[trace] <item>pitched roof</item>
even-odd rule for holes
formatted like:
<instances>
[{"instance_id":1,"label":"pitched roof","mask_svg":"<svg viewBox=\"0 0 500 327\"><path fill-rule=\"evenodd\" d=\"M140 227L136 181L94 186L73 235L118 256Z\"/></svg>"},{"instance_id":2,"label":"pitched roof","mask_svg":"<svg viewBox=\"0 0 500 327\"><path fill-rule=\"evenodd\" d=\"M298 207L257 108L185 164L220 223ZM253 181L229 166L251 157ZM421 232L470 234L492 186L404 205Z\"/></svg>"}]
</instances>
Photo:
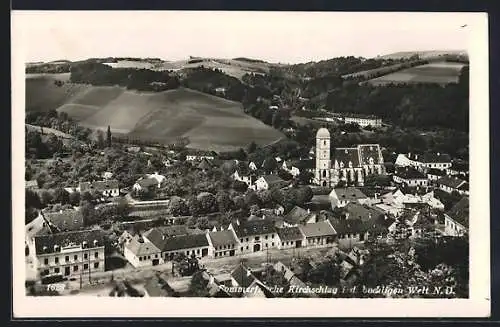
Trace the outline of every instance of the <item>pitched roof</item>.
<instances>
[{"instance_id":1,"label":"pitched roof","mask_svg":"<svg viewBox=\"0 0 500 327\"><path fill-rule=\"evenodd\" d=\"M431 175L440 176L445 176L446 174L446 172L442 170L434 168L432 168L427 171L427 174Z\"/></svg>"},{"instance_id":2,"label":"pitched roof","mask_svg":"<svg viewBox=\"0 0 500 327\"><path fill-rule=\"evenodd\" d=\"M306 222L312 215L311 213L304 209L298 206L294 206L285 216L285 221L291 224L297 224Z\"/></svg>"},{"instance_id":3,"label":"pitched roof","mask_svg":"<svg viewBox=\"0 0 500 327\"><path fill-rule=\"evenodd\" d=\"M154 185L158 185L158 181L154 178L150 177L146 178L143 178L139 179L136 183L142 187L145 188L145 187L149 187Z\"/></svg>"},{"instance_id":4,"label":"pitched roof","mask_svg":"<svg viewBox=\"0 0 500 327\"><path fill-rule=\"evenodd\" d=\"M224 230L222 231L211 232L210 231L209 236L214 247L224 246L229 245L235 244L238 242L235 237L233 231L229 230Z\"/></svg>"},{"instance_id":5,"label":"pitched roof","mask_svg":"<svg viewBox=\"0 0 500 327\"><path fill-rule=\"evenodd\" d=\"M467 228L469 227L469 198L467 197L463 197L460 201L455 204L446 214L455 221Z\"/></svg>"},{"instance_id":6,"label":"pitched roof","mask_svg":"<svg viewBox=\"0 0 500 327\"><path fill-rule=\"evenodd\" d=\"M448 154L436 153L425 153L422 158L423 162L428 163L447 163L451 162L451 158Z\"/></svg>"},{"instance_id":7,"label":"pitched roof","mask_svg":"<svg viewBox=\"0 0 500 327\"><path fill-rule=\"evenodd\" d=\"M303 239L304 236L299 228L300 227L287 227L283 228L278 228L277 232L281 241L292 241L299 240Z\"/></svg>"},{"instance_id":8,"label":"pitched roof","mask_svg":"<svg viewBox=\"0 0 500 327\"><path fill-rule=\"evenodd\" d=\"M357 148L336 148L334 152L333 159L333 161L337 161L339 165L343 163L345 167L349 167L349 162L351 162L353 167L358 167L360 166L359 157L359 153Z\"/></svg>"},{"instance_id":9,"label":"pitched roof","mask_svg":"<svg viewBox=\"0 0 500 327\"><path fill-rule=\"evenodd\" d=\"M463 183L467 183L465 181L453 176L444 176L437 181L438 183L439 184L455 189L459 188Z\"/></svg>"},{"instance_id":10,"label":"pitched roof","mask_svg":"<svg viewBox=\"0 0 500 327\"><path fill-rule=\"evenodd\" d=\"M241 264L240 264L231 272L231 276L238 284L240 286L245 288L248 287L258 279L252 274L250 270Z\"/></svg>"},{"instance_id":11,"label":"pitched roof","mask_svg":"<svg viewBox=\"0 0 500 327\"><path fill-rule=\"evenodd\" d=\"M351 201L355 201L359 199L366 199L367 197L362 191L357 188L353 187L347 187L343 188L336 188L329 194L333 195L334 191L339 200Z\"/></svg>"},{"instance_id":12,"label":"pitched roof","mask_svg":"<svg viewBox=\"0 0 500 327\"><path fill-rule=\"evenodd\" d=\"M60 233L36 236L35 239L35 244L36 254L54 253L54 246L57 245L63 247L73 245L80 246L85 240L90 248L94 247L94 241L97 241L97 246L99 247L104 246L105 236L104 231L97 229L92 230L78 231L64 232Z\"/></svg>"},{"instance_id":13,"label":"pitched roof","mask_svg":"<svg viewBox=\"0 0 500 327\"><path fill-rule=\"evenodd\" d=\"M385 215L384 214L383 212L373 207L371 207L367 205L363 205L356 203L352 203L352 202L347 204L344 208L348 214L348 219L353 219L357 218L366 221L372 218L373 218Z\"/></svg>"},{"instance_id":14,"label":"pitched roof","mask_svg":"<svg viewBox=\"0 0 500 327\"><path fill-rule=\"evenodd\" d=\"M370 164L370 158L372 158L374 164L383 164L383 158L381 153L380 146L377 144L365 144L361 145L358 145L359 155L361 161L360 164L362 165L366 165Z\"/></svg>"},{"instance_id":15,"label":"pitched roof","mask_svg":"<svg viewBox=\"0 0 500 327\"><path fill-rule=\"evenodd\" d=\"M154 244L150 242L145 242L143 239L142 242L138 236L137 236L135 237L134 237L125 245L131 252L137 256L140 256L154 254L159 253L162 251L161 250L157 248Z\"/></svg>"},{"instance_id":16,"label":"pitched roof","mask_svg":"<svg viewBox=\"0 0 500 327\"><path fill-rule=\"evenodd\" d=\"M469 163L466 161L461 160L457 160L452 162L451 169L458 171L468 171L469 169Z\"/></svg>"},{"instance_id":17,"label":"pitched roof","mask_svg":"<svg viewBox=\"0 0 500 327\"><path fill-rule=\"evenodd\" d=\"M83 215L82 215L80 210L63 210L65 211L53 212L42 212L42 215L53 225L60 231L72 231L81 229L84 225Z\"/></svg>"},{"instance_id":18,"label":"pitched roof","mask_svg":"<svg viewBox=\"0 0 500 327\"><path fill-rule=\"evenodd\" d=\"M173 225L169 226L165 226L157 227L155 229L159 231L163 235L170 237L171 236L187 235L189 234L187 226L183 225ZM150 232L154 229L152 229L147 232L143 235L147 235L146 233Z\"/></svg>"},{"instance_id":19,"label":"pitched roof","mask_svg":"<svg viewBox=\"0 0 500 327\"><path fill-rule=\"evenodd\" d=\"M286 184L286 181L285 181L277 175L265 175L261 177L265 180L269 187L278 186L283 185L281 184Z\"/></svg>"},{"instance_id":20,"label":"pitched roof","mask_svg":"<svg viewBox=\"0 0 500 327\"><path fill-rule=\"evenodd\" d=\"M197 168L203 170L207 170L213 168L213 165L205 158L204 157L198 165Z\"/></svg>"},{"instance_id":21,"label":"pitched roof","mask_svg":"<svg viewBox=\"0 0 500 327\"><path fill-rule=\"evenodd\" d=\"M342 219L332 218L331 217L330 222L337 233L337 234L360 233L364 233L366 230L366 226L362 220L358 218L352 219Z\"/></svg>"},{"instance_id":22,"label":"pitched roof","mask_svg":"<svg viewBox=\"0 0 500 327\"><path fill-rule=\"evenodd\" d=\"M37 180L31 180L29 181L25 181L25 187L28 188L38 188L38 184Z\"/></svg>"},{"instance_id":23,"label":"pitched roof","mask_svg":"<svg viewBox=\"0 0 500 327\"><path fill-rule=\"evenodd\" d=\"M113 180L100 181L88 182L82 182L79 184L80 192L84 192L93 190L102 191L113 189L117 189L119 188L118 181L113 179Z\"/></svg>"},{"instance_id":24,"label":"pitched roof","mask_svg":"<svg viewBox=\"0 0 500 327\"><path fill-rule=\"evenodd\" d=\"M303 234L307 237L316 237L334 235L336 234L336 232L328 221L320 221L322 222L313 223L299 226L300 229Z\"/></svg>"},{"instance_id":25,"label":"pitched roof","mask_svg":"<svg viewBox=\"0 0 500 327\"><path fill-rule=\"evenodd\" d=\"M171 251L183 249L195 248L204 247L208 247L209 245L206 235L204 234L197 234L183 235L170 237L163 239L159 247L156 243L154 244L163 251Z\"/></svg>"},{"instance_id":26,"label":"pitched roof","mask_svg":"<svg viewBox=\"0 0 500 327\"><path fill-rule=\"evenodd\" d=\"M406 166L398 169L396 169L395 174L397 176L404 179L427 179L427 177L421 172L410 166Z\"/></svg>"},{"instance_id":27,"label":"pitched roof","mask_svg":"<svg viewBox=\"0 0 500 327\"><path fill-rule=\"evenodd\" d=\"M274 223L270 220L264 219L262 220L258 220L242 222L238 225L237 224L233 224L234 231L238 237L252 236L257 235L267 234L276 232L276 228L274 227Z\"/></svg>"}]
</instances>

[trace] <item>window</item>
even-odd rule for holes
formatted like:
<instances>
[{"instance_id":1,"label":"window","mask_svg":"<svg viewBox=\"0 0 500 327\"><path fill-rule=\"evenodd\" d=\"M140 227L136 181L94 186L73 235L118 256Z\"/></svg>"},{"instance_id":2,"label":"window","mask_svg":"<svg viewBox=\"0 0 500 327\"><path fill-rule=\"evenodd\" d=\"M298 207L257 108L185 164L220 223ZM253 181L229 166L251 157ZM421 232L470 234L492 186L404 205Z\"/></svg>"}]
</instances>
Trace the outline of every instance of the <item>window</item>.
<instances>
[{"instance_id":1,"label":"window","mask_svg":"<svg viewBox=\"0 0 500 327\"><path fill-rule=\"evenodd\" d=\"M284 242L281 242L281 246L285 245L284 244Z\"/></svg>"},{"instance_id":2,"label":"window","mask_svg":"<svg viewBox=\"0 0 500 327\"><path fill-rule=\"evenodd\" d=\"M260 237L256 236L255 239L255 241L259 241L260 239ZM267 240L267 237L266 238Z\"/></svg>"},{"instance_id":3,"label":"window","mask_svg":"<svg viewBox=\"0 0 500 327\"><path fill-rule=\"evenodd\" d=\"M78 271L78 265L76 265L73 267L73 271L76 272Z\"/></svg>"},{"instance_id":4,"label":"window","mask_svg":"<svg viewBox=\"0 0 500 327\"><path fill-rule=\"evenodd\" d=\"M218 255L218 253L215 253L215 257L219 256Z\"/></svg>"},{"instance_id":5,"label":"window","mask_svg":"<svg viewBox=\"0 0 500 327\"><path fill-rule=\"evenodd\" d=\"M84 259L88 259L88 253L84 253Z\"/></svg>"},{"instance_id":6,"label":"window","mask_svg":"<svg viewBox=\"0 0 500 327\"><path fill-rule=\"evenodd\" d=\"M158 258L158 254L155 254L155 258Z\"/></svg>"},{"instance_id":7,"label":"window","mask_svg":"<svg viewBox=\"0 0 500 327\"><path fill-rule=\"evenodd\" d=\"M88 264L84 264L84 270L87 270L88 268Z\"/></svg>"},{"instance_id":8,"label":"window","mask_svg":"<svg viewBox=\"0 0 500 327\"><path fill-rule=\"evenodd\" d=\"M142 257L139 257L139 261L142 261Z\"/></svg>"},{"instance_id":9,"label":"window","mask_svg":"<svg viewBox=\"0 0 500 327\"><path fill-rule=\"evenodd\" d=\"M54 268L54 273L59 273L60 272L60 268L59 267L55 267L57 268Z\"/></svg>"},{"instance_id":10,"label":"window","mask_svg":"<svg viewBox=\"0 0 500 327\"><path fill-rule=\"evenodd\" d=\"M151 256L148 256L147 258L148 260L151 259Z\"/></svg>"},{"instance_id":11,"label":"window","mask_svg":"<svg viewBox=\"0 0 500 327\"><path fill-rule=\"evenodd\" d=\"M55 257L55 263L58 264L59 262L59 258L57 257Z\"/></svg>"},{"instance_id":12,"label":"window","mask_svg":"<svg viewBox=\"0 0 500 327\"><path fill-rule=\"evenodd\" d=\"M94 264L94 268L98 268L99 266L99 262L95 262Z\"/></svg>"},{"instance_id":13,"label":"window","mask_svg":"<svg viewBox=\"0 0 500 327\"><path fill-rule=\"evenodd\" d=\"M268 243L266 243L265 245L266 249L268 247Z\"/></svg>"},{"instance_id":14,"label":"window","mask_svg":"<svg viewBox=\"0 0 500 327\"><path fill-rule=\"evenodd\" d=\"M246 242L250 241L249 240L249 238L246 238Z\"/></svg>"},{"instance_id":15,"label":"window","mask_svg":"<svg viewBox=\"0 0 500 327\"><path fill-rule=\"evenodd\" d=\"M266 241L268 239L268 235L266 235L265 237Z\"/></svg>"},{"instance_id":16,"label":"window","mask_svg":"<svg viewBox=\"0 0 500 327\"><path fill-rule=\"evenodd\" d=\"M242 239L241 237L240 242L243 242L243 238Z\"/></svg>"},{"instance_id":17,"label":"window","mask_svg":"<svg viewBox=\"0 0 500 327\"><path fill-rule=\"evenodd\" d=\"M74 260L77 261L78 259L78 255L74 255Z\"/></svg>"},{"instance_id":18,"label":"window","mask_svg":"<svg viewBox=\"0 0 500 327\"><path fill-rule=\"evenodd\" d=\"M44 260L44 264L47 265L48 265L48 258L45 258Z\"/></svg>"},{"instance_id":19,"label":"window","mask_svg":"<svg viewBox=\"0 0 500 327\"><path fill-rule=\"evenodd\" d=\"M65 256L65 262L69 262L69 256Z\"/></svg>"},{"instance_id":20,"label":"window","mask_svg":"<svg viewBox=\"0 0 500 327\"><path fill-rule=\"evenodd\" d=\"M249 248L249 246L246 246L246 250L250 249Z\"/></svg>"},{"instance_id":21,"label":"window","mask_svg":"<svg viewBox=\"0 0 500 327\"><path fill-rule=\"evenodd\" d=\"M241 247L240 249L241 253L243 251L243 247Z\"/></svg>"},{"instance_id":22,"label":"window","mask_svg":"<svg viewBox=\"0 0 500 327\"><path fill-rule=\"evenodd\" d=\"M273 233L271 237L274 238L275 236Z\"/></svg>"},{"instance_id":23,"label":"window","mask_svg":"<svg viewBox=\"0 0 500 327\"><path fill-rule=\"evenodd\" d=\"M272 242L272 246L274 247L274 242Z\"/></svg>"},{"instance_id":24,"label":"window","mask_svg":"<svg viewBox=\"0 0 500 327\"><path fill-rule=\"evenodd\" d=\"M49 270L47 269L43 271L42 275L48 275L49 274Z\"/></svg>"},{"instance_id":25,"label":"window","mask_svg":"<svg viewBox=\"0 0 500 327\"><path fill-rule=\"evenodd\" d=\"M98 252L95 252L95 258L98 258L99 255Z\"/></svg>"}]
</instances>

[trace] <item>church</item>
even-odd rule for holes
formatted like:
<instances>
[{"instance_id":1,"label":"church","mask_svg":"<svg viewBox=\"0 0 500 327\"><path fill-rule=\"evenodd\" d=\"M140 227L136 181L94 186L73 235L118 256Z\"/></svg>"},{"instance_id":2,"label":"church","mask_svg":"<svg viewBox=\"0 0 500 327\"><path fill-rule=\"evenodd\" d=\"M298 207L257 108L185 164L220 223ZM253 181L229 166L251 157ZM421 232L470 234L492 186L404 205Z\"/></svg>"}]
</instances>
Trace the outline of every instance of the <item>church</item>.
<instances>
[{"instance_id":1,"label":"church","mask_svg":"<svg viewBox=\"0 0 500 327\"><path fill-rule=\"evenodd\" d=\"M318 185L323 186L333 187L337 186L340 181L344 181L347 185L364 186L364 181L366 176L372 174L385 174L384 161L379 144L361 144L351 148L336 148L331 156L331 142L329 130L325 128L320 128L316 135L316 162L314 182Z\"/></svg>"}]
</instances>

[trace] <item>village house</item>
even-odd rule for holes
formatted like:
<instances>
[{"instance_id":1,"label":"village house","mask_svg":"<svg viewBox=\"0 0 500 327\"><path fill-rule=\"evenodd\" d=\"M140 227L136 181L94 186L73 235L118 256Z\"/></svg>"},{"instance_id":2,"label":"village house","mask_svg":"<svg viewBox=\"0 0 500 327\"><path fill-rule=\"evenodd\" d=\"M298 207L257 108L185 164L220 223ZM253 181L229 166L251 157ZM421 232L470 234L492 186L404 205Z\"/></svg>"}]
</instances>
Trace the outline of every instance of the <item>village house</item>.
<instances>
[{"instance_id":1,"label":"village house","mask_svg":"<svg viewBox=\"0 0 500 327\"><path fill-rule=\"evenodd\" d=\"M434 182L438 180L444 176L446 176L446 171L444 170L439 169L435 168L431 168L427 170L426 174L429 181Z\"/></svg>"},{"instance_id":2,"label":"village house","mask_svg":"<svg viewBox=\"0 0 500 327\"><path fill-rule=\"evenodd\" d=\"M257 179L255 183L255 189L256 191L265 190L269 190L273 189L282 188L289 184L285 181L283 179L276 175L266 175Z\"/></svg>"},{"instance_id":3,"label":"village house","mask_svg":"<svg viewBox=\"0 0 500 327\"><path fill-rule=\"evenodd\" d=\"M353 187L346 187L342 188L335 188L331 191L329 195L332 209L339 207L343 207L352 202L362 204L366 203L369 199L362 191L357 188Z\"/></svg>"},{"instance_id":4,"label":"village house","mask_svg":"<svg viewBox=\"0 0 500 327\"><path fill-rule=\"evenodd\" d=\"M305 246L310 247L321 247L330 246L335 242L336 233L330 222L328 220L320 222L298 226L305 238Z\"/></svg>"},{"instance_id":5,"label":"village house","mask_svg":"<svg viewBox=\"0 0 500 327\"><path fill-rule=\"evenodd\" d=\"M459 178L455 176L444 176L437 181L438 188L448 193L453 193L451 192L455 191L462 195L468 195L469 193L469 183L466 181Z\"/></svg>"},{"instance_id":6,"label":"village house","mask_svg":"<svg viewBox=\"0 0 500 327\"><path fill-rule=\"evenodd\" d=\"M461 236L468 233L469 223L469 198L465 196L448 211L445 215L445 233L450 236Z\"/></svg>"},{"instance_id":7,"label":"village house","mask_svg":"<svg viewBox=\"0 0 500 327\"><path fill-rule=\"evenodd\" d=\"M407 167L398 168L394 174L393 179L395 183L405 185L409 187L428 187L428 179L423 173L412 167L407 166Z\"/></svg>"},{"instance_id":8,"label":"village house","mask_svg":"<svg viewBox=\"0 0 500 327\"><path fill-rule=\"evenodd\" d=\"M197 166L197 170L198 169L204 172L208 171L214 168L214 164L210 163L212 162L206 159L204 157Z\"/></svg>"},{"instance_id":9,"label":"village house","mask_svg":"<svg viewBox=\"0 0 500 327\"><path fill-rule=\"evenodd\" d=\"M207 257L209 254L209 249L210 245L208 240L208 236L204 233L173 236L164 235L161 230L157 228L153 228L144 234L143 236L145 240L154 244L157 248L161 250L162 257L164 261L173 260L174 256L178 254L184 254L188 256L194 255L199 258Z\"/></svg>"},{"instance_id":10,"label":"village house","mask_svg":"<svg viewBox=\"0 0 500 327\"><path fill-rule=\"evenodd\" d=\"M214 89L216 90L215 91L216 95L218 95L225 96L226 94L226 88L224 87L218 87Z\"/></svg>"},{"instance_id":11,"label":"village house","mask_svg":"<svg viewBox=\"0 0 500 327\"><path fill-rule=\"evenodd\" d=\"M235 256L239 243L235 235L233 230L222 230L208 233L208 238L211 250L209 254L212 258L217 258L229 256Z\"/></svg>"},{"instance_id":12,"label":"village house","mask_svg":"<svg viewBox=\"0 0 500 327\"><path fill-rule=\"evenodd\" d=\"M369 126L377 128L382 126L382 122L381 118L378 117L373 115L367 115L352 113L346 113L344 114L340 114L338 118L346 124L352 123L357 124L362 127L366 127Z\"/></svg>"},{"instance_id":13,"label":"village house","mask_svg":"<svg viewBox=\"0 0 500 327\"><path fill-rule=\"evenodd\" d=\"M107 171L102 173L102 178L106 180L110 180L113 176L113 173Z\"/></svg>"},{"instance_id":14,"label":"village house","mask_svg":"<svg viewBox=\"0 0 500 327\"><path fill-rule=\"evenodd\" d=\"M253 185L256 179L256 178L254 174L244 173L240 171L236 170L233 174L232 176L233 180L235 180L246 183L249 187Z\"/></svg>"},{"instance_id":15,"label":"village house","mask_svg":"<svg viewBox=\"0 0 500 327\"><path fill-rule=\"evenodd\" d=\"M132 187L134 191L151 190L149 189L156 188L161 188L161 187L164 183L166 181L166 177L163 175L159 174L156 172L153 174L148 174L144 177L141 177Z\"/></svg>"},{"instance_id":16,"label":"village house","mask_svg":"<svg viewBox=\"0 0 500 327\"><path fill-rule=\"evenodd\" d=\"M407 154L399 154L395 162L395 166L404 167L410 166L420 171L426 171L429 169L433 168L441 170L446 170L451 167L451 157L447 154L438 153L434 153L416 154L409 153Z\"/></svg>"},{"instance_id":17,"label":"village house","mask_svg":"<svg viewBox=\"0 0 500 327\"><path fill-rule=\"evenodd\" d=\"M118 180L106 180L102 181L86 182L81 182L76 190L82 194L86 192L90 192L95 191L105 197L116 197L120 195Z\"/></svg>"},{"instance_id":18,"label":"village house","mask_svg":"<svg viewBox=\"0 0 500 327\"><path fill-rule=\"evenodd\" d=\"M97 272L103 272L105 268L105 235L100 229L93 230L75 231L36 236L34 240L35 253L34 254L34 264L40 277L42 278L51 277L69 277L82 274L87 274Z\"/></svg>"},{"instance_id":19,"label":"village house","mask_svg":"<svg viewBox=\"0 0 500 327\"><path fill-rule=\"evenodd\" d=\"M249 169L253 171L256 171L258 168L255 162L251 161L248 166Z\"/></svg>"},{"instance_id":20,"label":"village house","mask_svg":"<svg viewBox=\"0 0 500 327\"><path fill-rule=\"evenodd\" d=\"M336 241L341 247L346 248L350 248L357 243L365 241L368 237L368 232L365 224L360 218L354 219L341 219L331 218L329 221L337 234Z\"/></svg>"},{"instance_id":21,"label":"village house","mask_svg":"<svg viewBox=\"0 0 500 327\"><path fill-rule=\"evenodd\" d=\"M231 285L230 290L235 290L230 292L233 296L250 297L259 297L264 298L269 297L273 297L271 291L259 280L255 276L250 269L246 267L242 264L240 264L230 273L231 279Z\"/></svg>"},{"instance_id":22,"label":"village house","mask_svg":"<svg viewBox=\"0 0 500 327\"><path fill-rule=\"evenodd\" d=\"M304 209L298 206L294 206L284 217L285 226L291 227L300 225L301 224L307 224L314 223L317 221L317 217L315 213L311 213L311 211L309 210Z\"/></svg>"},{"instance_id":23,"label":"village house","mask_svg":"<svg viewBox=\"0 0 500 327\"><path fill-rule=\"evenodd\" d=\"M155 266L163 263L161 255L161 250L152 243L147 241L140 235L135 235L131 240L125 243L124 248L124 256L135 268L151 266Z\"/></svg>"},{"instance_id":24,"label":"village house","mask_svg":"<svg viewBox=\"0 0 500 327\"><path fill-rule=\"evenodd\" d=\"M286 171L292 175L293 177L297 177L300 173L300 169L295 165L295 163L290 160L285 160L282 165L282 169Z\"/></svg>"},{"instance_id":25,"label":"village house","mask_svg":"<svg viewBox=\"0 0 500 327\"><path fill-rule=\"evenodd\" d=\"M278 249L300 248L305 245L305 237L302 233L299 227L286 227L277 229L277 231L280 241L278 244Z\"/></svg>"},{"instance_id":26,"label":"village house","mask_svg":"<svg viewBox=\"0 0 500 327\"><path fill-rule=\"evenodd\" d=\"M447 174L450 175L457 175L468 176L469 172L469 164L467 161L461 160L457 160L453 161L451 166L447 169Z\"/></svg>"},{"instance_id":27,"label":"village house","mask_svg":"<svg viewBox=\"0 0 500 327\"><path fill-rule=\"evenodd\" d=\"M280 240L273 222L267 219L261 219L252 221L231 223L229 229L234 231L236 236L239 240L239 244L240 248L238 254L243 254L247 253L263 251L268 249L277 247Z\"/></svg>"},{"instance_id":28,"label":"village house","mask_svg":"<svg viewBox=\"0 0 500 327\"><path fill-rule=\"evenodd\" d=\"M37 180L31 180L29 181L25 181L25 189L32 190L37 190L39 189Z\"/></svg>"}]
</instances>

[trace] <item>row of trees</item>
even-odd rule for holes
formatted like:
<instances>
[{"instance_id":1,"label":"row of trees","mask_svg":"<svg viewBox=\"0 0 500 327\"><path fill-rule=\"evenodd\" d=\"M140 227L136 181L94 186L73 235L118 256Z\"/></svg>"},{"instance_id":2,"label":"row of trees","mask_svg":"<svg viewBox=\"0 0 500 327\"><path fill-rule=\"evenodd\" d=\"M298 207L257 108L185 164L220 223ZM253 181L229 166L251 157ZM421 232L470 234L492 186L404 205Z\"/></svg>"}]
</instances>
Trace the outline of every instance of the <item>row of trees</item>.
<instances>
[{"instance_id":1,"label":"row of trees","mask_svg":"<svg viewBox=\"0 0 500 327\"><path fill-rule=\"evenodd\" d=\"M178 88L180 84L178 77L173 73L166 71L155 71L147 69L127 68L113 68L105 64L93 62L86 62L76 65L72 65L71 70L70 81L74 83L84 83L94 85L117 85L127 87L127 89L132 89L142 91L160 91Z\"/></svg>"}]
</instances>

